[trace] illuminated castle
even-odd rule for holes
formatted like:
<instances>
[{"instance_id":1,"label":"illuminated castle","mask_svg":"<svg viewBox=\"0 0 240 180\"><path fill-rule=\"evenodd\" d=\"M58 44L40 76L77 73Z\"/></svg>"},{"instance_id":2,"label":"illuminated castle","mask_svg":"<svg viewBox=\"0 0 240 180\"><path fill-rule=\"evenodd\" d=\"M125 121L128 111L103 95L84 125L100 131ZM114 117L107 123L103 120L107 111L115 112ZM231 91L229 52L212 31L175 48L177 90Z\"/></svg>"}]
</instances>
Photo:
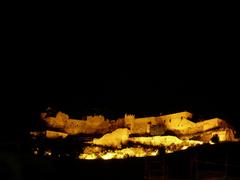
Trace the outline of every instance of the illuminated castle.
<instances>
[{"instance_id":1,"label":"illuminated castle","mask_svg":"<svg viewBox=\"0 0 240 180\"><path fill-rule=\"evenodd\" d=\"M149 117L137 118L132 114L125 114L124 119L118 119L114 121L105 120L104 116L88 116L86 120L82 120L70 119L69 116L61 112L57 113L56 117L46 117L42 116L48 127L60 130L60 132L72 135L83 134L104 134L115 130L119 128L128 128L131 134L149 134L160 135L167 130L173 132L177 136L183 139L188 139L192 138L201 134L202 139L208 141L215 135L218 135L220 141L230 140L234 139L235 132L226 122L221 119L217 118L210 119L195 123L190 120L192 117L192 113L186 112L182 112L154 117Z\"/></svg>"}]
</instances>

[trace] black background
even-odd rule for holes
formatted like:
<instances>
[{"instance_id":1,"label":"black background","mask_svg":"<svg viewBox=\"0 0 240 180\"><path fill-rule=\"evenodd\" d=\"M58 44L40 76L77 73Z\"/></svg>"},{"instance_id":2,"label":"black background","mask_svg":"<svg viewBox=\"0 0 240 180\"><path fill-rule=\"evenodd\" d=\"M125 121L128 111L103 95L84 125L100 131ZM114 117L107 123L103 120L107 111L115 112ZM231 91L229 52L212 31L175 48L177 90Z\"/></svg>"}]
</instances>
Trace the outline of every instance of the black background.
<instances>
[{"instance_id":1,"label":"black background","mask_svg":"<svg viewBox=\"0 0 240 180\"><path fill-rule=\"evenodd\" d=\"M88 51L81 50L72 53L71 48L65 47L57 49L55 46L52 51L47 52L39 50L32 51L32 49L24 51L27 54L21 54L19 62L11 62L2 69L7 69L3 74L2 98L3 112L4 116L1 120L4 125L3 134L7 138L9 130L15 135L19 133L24 134L34 125L40 114L48 107L68 113L73 118L80 118L83 116L93 114L102 114L111 119L115 119L124 116L124 113L131 113L137 116L156 116L161 113L165 114L183 111L193 112L195 120L219 117L226 120L235 127L239 127L238 103L239 103L238 73L237 66L231 63L232 57L227 52L227 55L222 55L222 50L206 52L199 51L168 49L167 52L161 51L151 52L151 48L147 49L141 48L142 49L135 48L129 52L109 48L108 50L88 49ZM26 63L23 55L26 55ZM48 46L46 43L41 46ZM14 58L18 58L17 54Z\"/></svg>"},{"instance_id":2,"label":"black background","mask_svg":"<svg viewBox=\"0 0 240 180\"><path fill-rule=\"evenodd\" d=\"M42 18L42 10L38 17L31 17L32 13L27 14L26 17L15 15L11 19L9 14L5 14L6 24L2 30L3 40L1 67L1 116L0 120L1 126L0 137L3 154L16 150L19 158L19 151L28 154L29 147L25 146L29 133L37 123L40 113L51 107L57 111L62 111L68 114L73 118L80 118L86 115L101 114L110 119L122 118L125 113L131 113L139 117L149 116L186 111L192 112L195 120L207 119L217 117L224 119L239 131L240 127L239 105L240 101L239 88L239 69L237 63L239 55L236 43L238 43L237 23L231 21L226 16L217 14L203 18L204 12L199 13L199 17L192 17L192 12L184 17L175 14L170 18L170 12L156 19L135 16L127 22L119 18L108 19L95 16L91 19L88 13L76 20L71 18L61 17L57 14L52 17ZM25 168L29 173L29 165L24 164L27 160L19 166ZM5 158L12 157L14 153L10 154ZM19 148L19 144L23 145L23 149ZM108 18L112 14L107 14ZM77 173L79 170L76 165Z\"/></svg>"},{"instance_id":3,"label":"black background","mask_svg":"<svg viewBox=\"0 0 240 180\"><path fill-rule=\"evenodd\" d=\"M4 30L3 46L2 50L4 59L1 64L1 94L2 116L1 120L3 137L8 138L10 129L12 137L27 133L35 123L40 113L49 107L69 113L70 117L80 118L85 115L94 114L103 114L110 119L115 119L123 116L125 112L136 114L136 116L147 116L178 112L184 110L192 112L196 119L203 119L217 117L225 119L236 127L239 127L239 117L238 113L239 95L238 81L239 73L237 62L238 54L236 43L238 38L236 24L222 14L207 16L185 14L181 16L166 14L157 20L145 18L131 18L125 21L118 17L110 19L110 14L103 17L86 14L76 21L72 18L52 16L45 17L40 15L32 17L30 13L23 16L15 16L6 15Z\"/></svg>"}]
</instances>

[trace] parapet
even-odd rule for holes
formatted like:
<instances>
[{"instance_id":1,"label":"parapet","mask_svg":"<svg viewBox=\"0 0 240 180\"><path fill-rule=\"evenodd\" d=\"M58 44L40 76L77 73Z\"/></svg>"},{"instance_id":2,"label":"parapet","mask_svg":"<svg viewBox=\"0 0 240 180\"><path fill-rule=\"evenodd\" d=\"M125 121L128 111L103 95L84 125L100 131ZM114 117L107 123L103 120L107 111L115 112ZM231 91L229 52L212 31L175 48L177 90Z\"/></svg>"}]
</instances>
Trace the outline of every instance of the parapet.
<instances>
[{"instance_id":1,"label":"parapet","mask_svg":"<svg viewBox=\"0 0 240 180\"><path fill-rule=\"evenodd\" d=\"M191 119L192 117L192 113L185 111L184 112L180 112L166 115L162 115L159 117L163 120L178 119Z\"/></svg>"}]
</instances>

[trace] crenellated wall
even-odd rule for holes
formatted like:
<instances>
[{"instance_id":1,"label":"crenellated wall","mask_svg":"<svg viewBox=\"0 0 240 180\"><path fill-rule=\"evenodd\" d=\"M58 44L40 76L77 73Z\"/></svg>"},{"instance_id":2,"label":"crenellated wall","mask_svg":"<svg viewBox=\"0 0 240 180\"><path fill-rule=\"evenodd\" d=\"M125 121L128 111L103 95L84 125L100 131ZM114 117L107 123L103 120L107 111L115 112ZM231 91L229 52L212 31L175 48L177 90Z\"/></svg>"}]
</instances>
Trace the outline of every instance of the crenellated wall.
<instances>
[{"instance_id":1,"label":"crenellated wall","mask_svg":"<svg viewBox=\"0 0 240 180\"><path fill-rule=\"evenodd\" d=\"M170 130L176 133L177 135L182 136L204 132L208 131L212 129L224 127L228 127L227 123L219 118L215 118L195 123L189 120L192 118L192 114L188 112L182 112L166 115L155 117L151 117L137 118L132 114L125 114L124 118L113 121L105 120L104 116L98 115L100 116L87 116L87 120L83 120L69 119L68 115L58 111L56 117L44 117L43 119L49 127L57 129L65 133L73 135L82 133L87 134L92 134L97 133L102 134L106 133L111 132L119 128L124 128L124 127L129 129L131 134L151 134L151 127L158 126L158 128L155 128L155 131L160 130L158 131L165 129Z\"/></svg>"}]
</instances>

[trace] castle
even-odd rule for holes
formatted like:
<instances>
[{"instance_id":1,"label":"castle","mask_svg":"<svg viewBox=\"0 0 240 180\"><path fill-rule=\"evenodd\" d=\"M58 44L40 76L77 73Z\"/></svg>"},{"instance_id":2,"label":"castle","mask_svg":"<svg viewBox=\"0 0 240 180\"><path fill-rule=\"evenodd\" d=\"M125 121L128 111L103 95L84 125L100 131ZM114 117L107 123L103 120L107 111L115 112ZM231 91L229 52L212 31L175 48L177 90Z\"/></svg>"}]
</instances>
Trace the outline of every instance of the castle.
<instances>
[{"instance_id":1,"label":"castle","mask_svg":"<svg viewBox=\"0 0 240 180\"><path fill-rule=\"evenodd\" d=\"M166 131L170 131L180 138L183 139L199 138L203 141L210 141L212 137L217 135L220 141L234 140L235 132L226 122L221 119L217 118L210 119L195 123L191 121L192 117L192 113L185 111L171 114L154 117L149 117L137 118L132 114L125 114L124 118L119 119L115 120L109 120L104 118L104 116L87 116L87 120L82 120L70 119L69 116L61 112L57 113L56 117L47 117L47 114L42 114L42 118L49 128L56 130L58 132L65 133L66 135L89 134L105 134L113 131L119 128L127 128L130 130L130 134L141 135L163 135ZM52 132L47 134L53 134Z\"/></svg>"}]
</instances>

